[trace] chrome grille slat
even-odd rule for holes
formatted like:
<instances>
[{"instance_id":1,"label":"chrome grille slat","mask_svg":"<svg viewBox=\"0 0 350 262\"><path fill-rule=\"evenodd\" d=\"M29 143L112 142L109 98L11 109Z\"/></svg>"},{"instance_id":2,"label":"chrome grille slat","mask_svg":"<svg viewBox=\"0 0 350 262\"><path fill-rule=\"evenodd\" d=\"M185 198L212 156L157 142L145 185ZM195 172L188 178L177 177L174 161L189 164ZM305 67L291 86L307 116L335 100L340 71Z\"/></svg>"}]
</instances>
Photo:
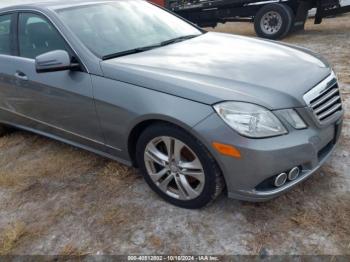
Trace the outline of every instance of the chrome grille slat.
<instances>
[{"instance_id":1,"label":"chrome grille slat","mask_svg":"<svg viewBox=\"0 0 350 262\"><path fill-rule=\"evenodd\" d=\"M333 116L338 114L343 110L339 87L337 81L335 74L332 72L330 76L329 76L324 80L304 95L304 99L307 104L311 109L317 121L321 124L331 121Z\"/></svg>"},{"instance_id":2,"label":"chrome grille slat","mask_svg":"<svg viewBox=\"0 0 350 262\"><path fill-rule=\"evenodd\" d=\"M315 110L314 111L315 114L317 115L334 104L335 103L340 100L340 96L337 96L335 97L324 104L320 107Z\"/></svg>"},{"instance_id":3,"label":"chrome grille slat","mask_svg":"<svg viewBox=\"0 0 350 262\"><path fill-rule=\"evenodd\" d=\"M334 90L330 92L319 100L318 100L310 105L313 109L314 108L321 104L334 95L340 92L339 91L338 89L334 89Z\"/></svg>"},{"instance_id":4,"label":"chrome grille slat","mask_svg":"<svg viewBox=\"0 0 350 262\"><path fill-rule=\"evenodd\" d=\"M332 79L334 80L330 81L326 84L327 86L324 90L319 93L319 96L321 96L326 93L331 89L334 88L334 87L337 83L336 79Z\"/></svg>"},{"instance_id":5,"label":"chrome grille slat","mask_svg":"<svg viewBox=\"0 0 350 262\"><path fill-rule=\"evenodd\" d=\"M321 119L323 119L337 111L337 110L343 106L341 105L343 104L339 103L335 105L331 108L318 116L321 121L323 120Z\"/></svg>"}]
</instances>

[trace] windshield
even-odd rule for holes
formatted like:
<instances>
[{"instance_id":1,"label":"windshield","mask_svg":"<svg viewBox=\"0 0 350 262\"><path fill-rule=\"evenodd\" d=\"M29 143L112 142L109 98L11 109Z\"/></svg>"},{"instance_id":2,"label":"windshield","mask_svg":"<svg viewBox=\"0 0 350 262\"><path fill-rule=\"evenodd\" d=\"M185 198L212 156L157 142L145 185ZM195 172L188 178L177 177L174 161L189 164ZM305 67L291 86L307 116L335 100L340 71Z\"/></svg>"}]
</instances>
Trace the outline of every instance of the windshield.
<instances>
[{"instance_id":1,"label":"windshield","mask_svg":"<svg viewBox=\"0 0 350 262\"><path fill-rule=\"evenodd\" d=\"M193 36L203 34L200 30L186 22L167 12L155 6L144 1L133 0L101 3L63 9L57 11L61 19L92 52L99 57L107 57L118 53L122 53L129 50L145 47L158 45L169 40L189 36Z\"/></svg>"}]
</instances>

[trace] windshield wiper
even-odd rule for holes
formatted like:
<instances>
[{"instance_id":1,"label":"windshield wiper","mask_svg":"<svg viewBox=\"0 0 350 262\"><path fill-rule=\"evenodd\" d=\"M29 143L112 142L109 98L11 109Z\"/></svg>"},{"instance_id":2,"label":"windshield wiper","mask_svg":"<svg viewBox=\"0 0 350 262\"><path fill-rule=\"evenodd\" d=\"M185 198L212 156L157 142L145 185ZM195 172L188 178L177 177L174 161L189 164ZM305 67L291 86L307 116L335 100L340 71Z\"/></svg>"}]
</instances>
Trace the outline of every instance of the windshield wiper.
<instances>
[{"instance_id":1,"label":"windshield wiper","mask_svg":"<svg viewBox=\"0 0 350 262\"><path fill-rule=\"evenodd\" d=\"M155 48L163 46L160 44L156 44L158 45L154 45L137 48L120 52L107 55L103 56L102 59L102 60L106 60L110 59L124 56L132 54L134 54L150 50Z\"/></svg>"},{"instance_id":2,"label":"windshield wiper","mask_svg":"<svg viewBox=\"0 0 350 262\"><path fill-rule=\"evenodd\" d=\"M161 42L161 46L165 46L171 44L179 42L193 38L200 36L202 34L198 34L194 35L189 35L178 37L168 40Z\"/></svg>"},{"instance_id":3,"label":"windshield wiper","mask_svg":"<svg viewBox=\"0 0 350 262\"><path fill-rule=\"evenodd\" d=\"M164 41L158 44L154 45L147 46L133 49L120 52L107 55L103 56L102 59L102 60L106 60L124 56L132 54L134 54L150 50L156 48L179 42L189 39L194 38L200 35L201 34L196 34L198 35L188 35L179 37Z\"/></svg>"}]
</instances>

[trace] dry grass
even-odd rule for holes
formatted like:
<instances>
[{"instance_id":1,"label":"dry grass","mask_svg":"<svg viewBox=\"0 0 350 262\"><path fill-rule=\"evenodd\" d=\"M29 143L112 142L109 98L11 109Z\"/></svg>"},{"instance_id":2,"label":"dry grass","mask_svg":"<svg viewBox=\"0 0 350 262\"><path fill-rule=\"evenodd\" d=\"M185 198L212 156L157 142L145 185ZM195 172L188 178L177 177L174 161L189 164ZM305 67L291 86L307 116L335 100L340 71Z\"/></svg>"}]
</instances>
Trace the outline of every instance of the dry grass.
<instances>
[{"instance_id":1,"label":"dry grass","mask_svg":"<svg viewBox=\"0 0 350 262\"><path fill-rule=\"evenodd\" d=\"M100 221L101 224L116 226L117 226L124 223L128 221L128 217L126 217L127 213L125 213L125 210L118 208L113 208L109 210L108 210L104 213L102 218Z\"/></svg>"},{"instance_id":2,"label":"dry grass","mask_svg":"<svg viewBox=\"0 0 350 262\"><path fill-rule=\"evenodd\" d=\"M10 174L0 171L0 187L4 187L8 188L9 187L13 187L17 185L18 185L18 178Z\"/></svg>"},{"instance_id":3,"label":"dry grass","mask_svg":"<svg viewBox=\"0 0 350 262\"><path fill-rule=\"evenodd\" d=\"M27 233L24 223L20 222L17 222L10 225L1 232L0 237L0 256L7 255L19 244L19 242L23 236Z\"/></svg>"},{"instance_id":4,"label":"dry grass","mask_svg":"<svg viewBox=\"0 0 350 262\"><path fill-rule=\"evenodd\" d=\"M89 255L89 252L82 250L76 247L74 243L68 243L61 249L58 255L60 256L69 257L75 257L77 260L78 258L76 257L80 257L84 256Z\"/></svg>"},{"instance_id":5,"label":"dry grass","mask_svg":"<svg viewBox=\"0 0 350 262\"><path fill-rule=\"evenodd\" d=\"M114 230L118 230L124 227L123 226L123 225L134 222L140 218L142 217L142 210L138 208L138 206L129 205L127 206L122 205L114 204L114 206L106 209L103 213L101 218L99 221L100 224L110 226L114 228Z\"/></svg>"},{"instance_id":6,"label":"dry grass","mask_svg":"<svg viewBox=\"0 0 350 262\"><path fill-rule=\"evenodd\" d=\"M160 237L153 235L152 235L148 240L152 246L155 246L153 247L159 250L162 247L163 243L162 239Z\"/></svg>"},{"instance_id":7,"label":"dry grass","mask_svg":"<svg viewBox=\"0 0 350 262\"><path fill-rule=\"evenodd\" d=\"M135 172L135 170L126 166L120 164L116 162L108 162L102 169L99 173L99 175L106 176L111 176L120 179L122 179L134 174Z\"/></svg>"},{"instance_id":8,"label":"dry grass","mask_svg":"<svg viewBox=\"0 0 350 262\"><path fill-rule=\"evenodd\" d=\"M349 248L350 242L349 234L350 236L350 196L346 195L337 196L337 204L320 199L316 199L311 203L303 203L299 200L295 201L289 198L288 201L281 201L280 204L276 201L264 207L266 211L262 214L263 211L255 206L248 208L252 208L250 215L255 221L251 223L254 224L256 232L253 239L249 239L255 249L253 253L259 253L262 247L273 250L276 245L276 239L283 239L288 232L292 232L296 230L304 235L320 234L325 236L327 241L331 241L335 243L337 248L336 252L343 254L350 254ZM320 249L316 250L314 246L305 247L308 254L324 254L322 248L322 238L316 245ZM286 206L286 202L292 207L298 206L296 210L291 214L285 210ZM283 218L276 214L284 214ZM298 243L293 241L293 244ZM304 240L308 238L306 236Z\"/></svg>"},{"instance_id":9,"label":"dry grass","mask_svg":"<svg viewBox=\"0 0 350 262\"><path fill-rule=\"evenodd\" d=\"M48 143L49 140L26 133L14 133L0 140L0 148L2 153L0 159L0 166L2 166L0 173L0 186L14 188L21 190L32 183L37 179L65 174L65 176L74 175L75 173L86 172L93 166L97 158L93 155L59 143ZM56 155L60 151L65 153Z\"/></svg>"}]
</instances>

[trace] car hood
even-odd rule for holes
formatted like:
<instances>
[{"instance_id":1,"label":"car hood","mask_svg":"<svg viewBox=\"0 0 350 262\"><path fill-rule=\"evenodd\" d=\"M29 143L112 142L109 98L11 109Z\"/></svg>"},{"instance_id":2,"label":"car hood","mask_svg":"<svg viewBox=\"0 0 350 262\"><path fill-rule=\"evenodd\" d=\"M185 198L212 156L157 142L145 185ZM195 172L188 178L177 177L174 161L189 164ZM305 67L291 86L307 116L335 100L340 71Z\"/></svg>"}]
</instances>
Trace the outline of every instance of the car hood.
<instances>
[{"instance_id":1,"label":"car hood","mask_svg":"<svg viewBox=\"0 0 350 262\"><path fill-rule=\"evenodd\" d=\"M218 33L207 33L198 37L185 41L144 52L108 60L101 62L101 67L105 77L151 89L207 104L213 104L223 101L244 101L259 104L270 109L276 109L307 106L302 98L304 94L330 74L330 68L326 61L314 54L308 50L264 40Z\"/></svg>"}]
</instances>

